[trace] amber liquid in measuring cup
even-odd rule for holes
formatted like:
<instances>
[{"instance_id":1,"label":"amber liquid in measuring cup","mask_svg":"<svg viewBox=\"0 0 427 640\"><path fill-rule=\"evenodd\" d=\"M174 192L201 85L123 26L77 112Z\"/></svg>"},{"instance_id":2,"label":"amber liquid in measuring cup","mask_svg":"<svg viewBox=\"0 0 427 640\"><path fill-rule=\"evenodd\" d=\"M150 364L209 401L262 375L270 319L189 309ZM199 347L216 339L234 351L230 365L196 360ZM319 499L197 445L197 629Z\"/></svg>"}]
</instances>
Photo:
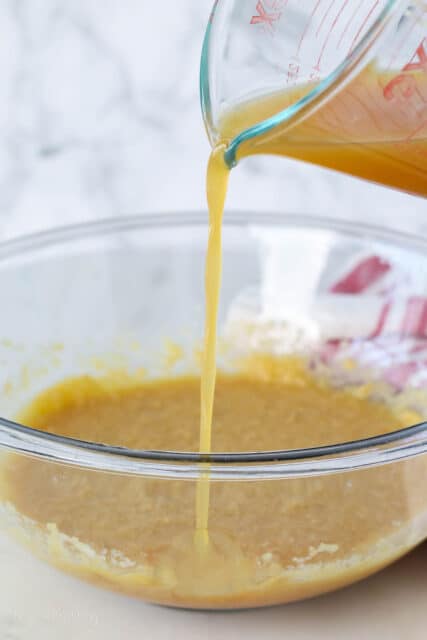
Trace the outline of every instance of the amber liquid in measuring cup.
<instances>
[{"instance_id":1,"label":"amber liquid in measuring cup","mask_svg":"<svg viewBox=\"0 0 427 640\"><path fill-rule=\"evenodd\" d=\"M305 161L415 194L427 196L427 39L425 50L422 44L405 71L380 73L371 66L365 70L312 115L289 129L279 126L268 133L242 144L238 150L238 158L256 154L274 154ZM308 93L307 87L291 89L256 101L243 104L225 115L220 126L221 138L228 141L249 127L266 119L293 104L303 95Z\"/></svg>"}]
</instances>

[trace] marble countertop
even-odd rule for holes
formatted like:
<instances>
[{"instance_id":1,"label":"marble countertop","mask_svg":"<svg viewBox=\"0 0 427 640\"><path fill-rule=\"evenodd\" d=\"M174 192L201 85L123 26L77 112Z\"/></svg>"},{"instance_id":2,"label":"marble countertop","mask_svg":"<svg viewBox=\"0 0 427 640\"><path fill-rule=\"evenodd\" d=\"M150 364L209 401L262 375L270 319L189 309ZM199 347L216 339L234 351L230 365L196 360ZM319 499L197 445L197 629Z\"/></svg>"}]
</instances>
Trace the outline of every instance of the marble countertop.
<instances>
[{"instance_id":1,"label":"marble countertop","mask_svg":"<svg viewBox=\"0 0 427 640\"><path fill-rule=\"evenodd\" d=\"M0 5L0 235L4 238L49 227L110 216L149 212L205 209L204 176L209 147L201 119L198 95L198 70L202 38L213 0L187 0L155 2L135 0L72 0L4 0ZM363 220L409 230L427 231L427 202L302 164L275 158L259 158L245 161L233 175L228 208L300 212Z\"/></svg>"}]
</instances>

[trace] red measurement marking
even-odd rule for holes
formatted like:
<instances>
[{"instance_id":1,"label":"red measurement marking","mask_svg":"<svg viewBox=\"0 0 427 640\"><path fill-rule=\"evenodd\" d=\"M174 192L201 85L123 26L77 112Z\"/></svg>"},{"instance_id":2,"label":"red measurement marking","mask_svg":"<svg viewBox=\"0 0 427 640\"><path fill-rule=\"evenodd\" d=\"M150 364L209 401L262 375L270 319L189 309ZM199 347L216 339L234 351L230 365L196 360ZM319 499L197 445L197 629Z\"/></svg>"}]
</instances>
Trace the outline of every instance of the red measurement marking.
<instances>
[{"instance_id":1,"label":"red measurement marking","mask_svg":"<svg viewBox=\"0 0 427 640\"><path fill-rule=\"evenodd\" d=\"M371 256L361 262L346 276L331 288L331 293L356 294L363 292L386 274L391 268L390 264L377 256Z\"/></svg>"},{"instance_id":2,"label":"red measurement marking","mask_svg":"<svg viewBox=\"0 0 427 640\"><path fill-rule=\"evenodd\" d=\"M383 94L385 99L389 101L394 98L401 97L406 100L412 97L414 93L416 84L415 80L412 76L408 75L399 75L394 78L387 84L383 90Z\"/></svg>"},{"instance_id":3,"label":"red measurement marking","mask_svg":"<svg viewBox=\"0 0 427 640\"><path fill-rule=\"evenodd\" d=\"M350 0L345 0L344 4L341 7L339 11L331 25L324 43L321 50L317 64L320 65L320 63L324 54L327 45L330 39L330 37L338 22L345 8L349 1Z\"/></svg>"},{"instance_id":4,"label":"red measurement marking","mask_svg":"<svg viewBox=\"0 0 427 640\"><path fill-rule=\"evenodd\" d=\"M296 80L299 74L300 69L300 65L299 62L290 62L288 66L287 81L288 84L291 80Z\"/></svg>"},{"instance_id":5,"label":"red measurement marking","mask_svg":"<svg viewBox=\"0 0 427 640\"><path fill-rule=\"evenodd\" d=\"M373 14L379 3L379 0L376 0L376 1L373 5L363 21L353 40L353 41L349 50L349 53L351 53L356 45L363 30L366 26L368 22Z\"/></svg>"},{"instance_id":6,"label":"red measurement marking","mask_svg":"<svg viewBox=\"0 0 427 640\"><path fill-rule=\"evenodd\" d=\"M273 10L266 6L266 4L263 0L259 0L256 6L257 15L252 16L250 23L254 25L260 24L266 29L272 33L274 33L275 23L279 21L281 17L282 13L281 11Z\"/></svg>"},{"instance_id":7,"label":"red measurement marking","mask_svg":"<svg viewBox=\"0 0 427 640\"><path fill-rule=\"evenodd\" d=\"M317 0L317 1L307 22L301 36L297 49L297 55L296 53L297 57L299 53L303 42L310 26L313 18L316 12L322 1L323 0Z\"/></svg>"},{"instance_id":8,"label":"red measurement marking","mask_svg":"<svg viewBox=\"0 0 427 640\"><path fill-rule=\"evenodd\" d=\"M332 0L328 8L324 14L318 28L316 32L316 36L318 36L325 22L328 15L332 8L335 3L336 0Z\"/></svg>"},{"instance_id":9,"label":"red measurement marking","mask_svg":"<svg viewBox=\"0 0 427 640\"><path fill-rule=\"evenodd\" d=\"M427 71L427 53L426 49L427 43L427 38L424 38L416 50L416 51L409 63L403 68L403 71L413 71L420 70Z\"/></svg>"},{"instance_id":10,"label":"red measurement marking","mask_svg":"<svg viewBox=\"0 0 427 640\"><path fill-rule=\"evenodd\" d=\"M348 31L349 28L355 18L355 17L361 8L363 4L364 0L360 0L359 4L358 4L353 13L349 19L346 25L339 41L337 45L337 49L338 48L340 47L345 36Z\"/></svg>"},{"instance_id":11,"label":"red measurement marking","mask_svg":"<svg viewBox=\"0 0 427 640\"><path fill-rule=\"evenodd\" d=\"M314 66L309 78L311 82L312 81L317 81L320 79L321 75L321 70L318 64L315 66Z\"/></svg>"},{"instance_id":12,"label":"red measurement marking","mask_svg":"<svg viewBox=\"0 0 427 640\"><path fill-rule=\"evenodd\" d=\"M427 38L423 38L409 62L403 67L401 73L393 78L383 89L383 94L386 100L391 100L400 97L406 100L410 99L414 94L417 89L417 84L415 78L409 74L413 71L420 71L427 72Z\"/></svg>"},{"instance_id":13,"label":"red measurement marking","mask_svg":"<svg viewBox=\"0 0 427 640\"><path fill-rule=\"evenodd\" d=\"M345 0L338 12L331 26L328 36L328 38L336 26L338 22L342 16L344 10L348 4L349 0Z\"/></svg>"}]
</instances>

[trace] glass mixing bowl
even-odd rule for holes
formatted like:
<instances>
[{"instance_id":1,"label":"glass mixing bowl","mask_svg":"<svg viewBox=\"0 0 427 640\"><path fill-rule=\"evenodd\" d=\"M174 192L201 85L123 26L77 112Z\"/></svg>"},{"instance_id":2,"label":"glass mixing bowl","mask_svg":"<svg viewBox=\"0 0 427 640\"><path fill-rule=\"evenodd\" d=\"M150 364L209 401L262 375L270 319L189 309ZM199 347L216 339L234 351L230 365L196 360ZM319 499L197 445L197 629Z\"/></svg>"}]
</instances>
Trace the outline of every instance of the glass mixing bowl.
<instances>
[{"instance_id":1,"label":"glass mixing bowl","mask_svg":"<svg viewBox=\"0 0 427 640\"><path fill-rule=\"evenodd\" d=\"M368 383L382 389L386 381L394 402L406 397L410 427L362 441L348 441L344 424L342 441L334 445L301 450L202 455L193 452L125 450L43 433L16 422L17 413L39 392L66 378L83 375L100 376L112 368L125 376L143 370L149 376L197 371L194 349L200 346L204 316L203 272L207 237L206 214L142 216L71 227L8 242L0 246L0 289L3 301L0 319L0 560L0 625L20 625L19 629L51 629L52 621L67 629L101 615L107 598L100 586L158 603L191 608L236 608L268 605L313 596L367 576L400 557L427 537L427 424L413 416L424 416L426 347L423 291L427 289L427 242L421 239L351 224L298 216L226 213L224 229L224 265L219 334L235 354L271 351L279 355L321 346L319 363L335 385ZM5 467L25 457L37 472L51 477L51 494L45 496L46 503L61 503L65 512L76 491L82 491L82 504L107 487L108 528L103 545L95 550L88 541L72 535L75 510L60 522L38 522L36 517L20 513L7 497ZM208 572L194 552L194 561L182 551L194 532L194 493L210 462L211 501L210 528L217 555ZM135 555L129 558L120 551L120 527L135 528ZM138 548L137 539L143 526L159 541L156 554ZM271 538L280 535L291 551L285 564ZM348 549L348 531L363 531L355 549ZM248 528L260 547L249 562ZM265 509L257 522L251 516L254 497ZM182 561L168 564L167 547L173 547ZM343 516L333 532L328 527L338 510ZM229 367L227 349L220 349L220 365ZM133 505L120 498L131 486L134 497ZM119 609L122 598L116 594L108 606ZM384 500L384 488L394 486L392 499ZM64 602L73 602L74 619ZM29 479L28 492L36 490Z\"/></svg>"}]
</instances>

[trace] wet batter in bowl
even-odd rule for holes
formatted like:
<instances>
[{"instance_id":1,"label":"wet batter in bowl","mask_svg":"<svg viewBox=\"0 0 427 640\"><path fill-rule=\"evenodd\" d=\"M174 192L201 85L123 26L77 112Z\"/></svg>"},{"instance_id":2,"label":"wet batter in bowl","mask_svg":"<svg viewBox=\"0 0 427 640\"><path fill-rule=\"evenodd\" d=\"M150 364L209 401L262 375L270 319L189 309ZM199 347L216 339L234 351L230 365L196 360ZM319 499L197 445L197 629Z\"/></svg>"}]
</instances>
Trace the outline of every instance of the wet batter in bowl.
<instances>
[{"instance_id":1,"label":"wet batter in bowl","mask_svg":"<svg viewBox=\"0 0 427 640\"><path fill-rule=\"evenodd\" d=\"M118 591L172 605L198 607L247 607L290 601L330 590L364 577L402 555L425 536L427 529L427 459L421 458L376 468L329 476L248 482L210 482L209 544L202 552L194 542L197 482L109 474L72 468L10 454L1 469L1 492L16 532L17 524L24 542L36 553L62 569ZM294 360L271 368L265 367L218 378L213 421L212 450L222 452L287 449L324 445L393 431L415 419L405 411L371 401L360 393L333 389L307 372L302 364ZM145 383L118 390L109 382L87 378L72 380L42 394L21 418L32 427L75 438L139 449L198 451L199 446L200 380L194 376Z\"/></svg>"}]
</instances>

